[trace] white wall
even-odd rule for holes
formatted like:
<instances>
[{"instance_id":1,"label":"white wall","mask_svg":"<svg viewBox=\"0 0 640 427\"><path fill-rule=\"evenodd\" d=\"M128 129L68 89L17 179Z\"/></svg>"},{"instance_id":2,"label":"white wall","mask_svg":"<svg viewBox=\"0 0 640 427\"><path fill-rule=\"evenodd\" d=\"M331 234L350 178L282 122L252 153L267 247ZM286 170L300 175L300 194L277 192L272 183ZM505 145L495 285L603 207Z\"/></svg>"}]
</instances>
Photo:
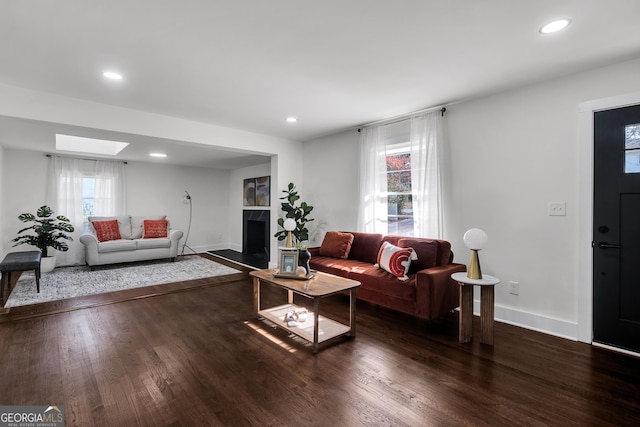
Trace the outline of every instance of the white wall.
<instances>
[{"instance_id":1,"label":"white wall","mask_svg":"<svg viewBox=\"0 0 640 427\"><path fill-rule=\"evenodd\" d=\"M20 250L34 250L25 245L14 248L10 241L17 236L17 231L23 228L25 224L17 219L18 215L27 212L34 213L38 208L46 203L46 187L47 159L43 154L28 151L8 149L5 148L1 169L2 183L2 215L2 225L3 233L2 248L4 253Z\"/></svg>"},{"instance_id":2,"label":"white wall","mask_svg":"<svg viewBox=\"0 0 640 427\"><path fill-rule=\"evenodd\" d=\"M485 228L489 236L489 244L480 254L483 272L501 278L502 282L496 289L496 318L546 332L575 339L577 335L578 309L578 162L579 146L578 105L586 101L640 90L640 58L467 102L447 106L444 125L446 134L444 191L445 195L445 238L452 242L457 261L467 263L469 253L462 241L462 236L469 227ZM328 179L326 191L314 190L314 203L326 212L344 209L344 197L336 199L329 189L339 183L338 191L353 197L350 214L330 218L328 230L344 228L343 217L353 218L357 209L354 188L347 189L345 183L353 179L353 170L332 166L337 162L357 167L358 155L348 143L352 138L351 134L342 133L306 144L304 151L305 188ZM548 202L567 202L567 215L562 217L547 216ZM508 281L520 282L520 296L509 295ZM317 164L333 165L322 170Z\"/></svg>"},{"instance_id":3,"label":"white wall","mask_svg":"<svg viewBox=\"0 0 640 427\"><path fill-rule=\"evenodd\" d=\"M229 171L220 170L136 162L129 162L126 168L127 176L127 202L128 210L131 215L166 214L170 220L172 228L181 229L186 234L188 229L189 213L189 205L184 203L185 189L191 195L193 211L191 228L187 245L199 253L208 250L226 248L230 239L228 210L229 202ZM184 253L190 253L187 247Z\"/></svg>"},{"instance_id":4,"label":"white wall","mask_svg":"<svg viewBox=\"0 0 640 427\"><path fill-rule=\"evenodd\" d=\"M303 200L315 207L310 216L315 219L308 227L311 233L317 226L321 226L324 230L318 234L314 240L310 241L310 246L320 246L326 231L345 230L356 230L357 224L357 204L359 189L359 133L355 130L345 132L304 144L303 152L304 164L304 187Z\"/></svg>"},{"instance_id":5,"label":"white wall","mask_svg":"<svg viewBox=\"0 0 640 427\"><path fill-rule=\"evenodd\" d=\"M183 203L184 190L188 190L192 197L193 207L193 216L188 245L196 251L225 248L229 246L229 171L137 162L129 162L125 169L127 177L127 212L132 215L167 214L172 227L187 232L189 213L188 205ZM16 217L22 212L33 212L46 201L47 158L43 154L24 150L4 149L4 158L0 165L3 184L0 190L3 196L0 227L5 230L1 248L6 253L12 250L20 250L25 248L12 248L10 241L23 224ZM74 233L77 240L71 244L79 244L77 237L82 230L78 230ZM184 237L180 244L184 244Z\"/></svg>"}]
</instances>

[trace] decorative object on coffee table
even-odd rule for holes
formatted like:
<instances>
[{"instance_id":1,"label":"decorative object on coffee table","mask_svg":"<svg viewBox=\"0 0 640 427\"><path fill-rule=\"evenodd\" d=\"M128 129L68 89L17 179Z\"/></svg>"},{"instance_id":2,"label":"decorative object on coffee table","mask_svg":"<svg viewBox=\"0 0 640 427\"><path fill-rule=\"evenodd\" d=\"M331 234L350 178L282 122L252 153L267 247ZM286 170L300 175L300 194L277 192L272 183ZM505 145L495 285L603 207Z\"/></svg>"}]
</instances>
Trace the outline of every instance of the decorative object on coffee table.
<instances>
[{"instance_id":1,"label":"decorative object on coffee table","mask_svg":"<svg viewBox=\"0 0 640 427\"><path fill-rule=\"evenodd\" d=\"M293 243L299 243L309 240L309 231L305 224L314 220L308 217L314 207L309 205L305 202L302 202L298 205L295 204L301 199L293 183L289 183L287 189L282 191L286 194L279 200L284 200L281 204L281 210L285 213L285 217L277 219L278 225L283 228L273 235L280 241L286 240L291 231ZM286 229L284 224L287 219L291 219L295 221L295 227L291 230Z\"/></svg>"},{"instance_id":2,"label":"decorative object on coffee table","mask_svg":"<svg viewBox=\"0 0 640 427\"><path fill-rule=\"evenodd\" d=\"M281 276L297 276L298 258L298 253L297 249L293 248L281 248L280 255L278 273Z\"/></svg>"},{"instance_id":3,"label":"decorative object on coffee table","mask_svg":"<svg viewBox=\"0 0 640 427\"><path fill-rule=\"evenodd\" d=\"M13 247L23 244L31 245L36 247L41 251L42 259L40 270L43 273L51 271L55 268L55 256L49 253L49 248L63 252L68 251L69 248L66 242L59 240L61 239L73 241L73 238L64 233L73 233L74 228L69 219L62 215L55 216L53 211L48 205L43 205L37 211L35 215L30 213L23 213L18 216L19 220L25 223L34 223L28 227L19 230L17 235L32 229L35 235L29 234L21 235L11 240L14 244Z\"/></svg>"},{"instance_id":4,"label":"decorative object on coffee table","mask_svg":"<svg viewBox=\"0 0 640 427\"><path fill-rule=\"evenodd\" d=\"M309 262L311 258L311 254L306 247L307 246L300 246L298 251L299 263L302 267L304 267L307 276L310 275L310 269Z\"/></svg>"},{"instance_id":5,"label":"decorative object on coffee table","mask_svg":"<svg viewBox=\"0 0 640 427\"><path fill-rule=\"evenodd\" d=\"M287 233L286 241L285 243L285 247L290 248L294 247L293 242L292 232L296 229L296 224L295 220L291 218L287 218L283 223L283 227Z\"/></svg>"}]
</instances>

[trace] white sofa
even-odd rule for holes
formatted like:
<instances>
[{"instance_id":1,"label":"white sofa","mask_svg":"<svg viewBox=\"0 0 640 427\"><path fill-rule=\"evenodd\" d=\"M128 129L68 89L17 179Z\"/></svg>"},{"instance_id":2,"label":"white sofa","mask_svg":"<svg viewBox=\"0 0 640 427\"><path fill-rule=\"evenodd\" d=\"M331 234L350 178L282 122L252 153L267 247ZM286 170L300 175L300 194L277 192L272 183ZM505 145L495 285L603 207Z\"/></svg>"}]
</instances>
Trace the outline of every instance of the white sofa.
<instances>
[{"instance_id":1,"label":"white sofa","mask_svg":"<svg viewBox=\"0 0 640 427\"><path fill-rule=\"evenodd\" d=\"M179 230L169 229L166 238L143 238L143 220L148 219L154 220L166 219L166 216L119 216L115 217L89 217L89 222L85 223L83 232L79 241L84 245L85 253L85 262L94 270L96 265L101 265L168 258L175 262L178 252L179 240L183 237L183 232ZM91 221L107 221L117 219L121 239L99 242Z\"/></svg>"}]
</instances>

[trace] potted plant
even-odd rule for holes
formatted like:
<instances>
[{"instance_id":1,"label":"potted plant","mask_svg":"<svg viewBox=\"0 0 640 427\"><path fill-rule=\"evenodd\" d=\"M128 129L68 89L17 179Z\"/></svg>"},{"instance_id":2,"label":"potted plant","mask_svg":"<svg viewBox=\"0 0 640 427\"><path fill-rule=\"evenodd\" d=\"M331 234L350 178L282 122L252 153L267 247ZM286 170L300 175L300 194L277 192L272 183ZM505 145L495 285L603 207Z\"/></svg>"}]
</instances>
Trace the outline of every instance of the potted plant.
<instances>
[{"instance_id":1,"label":"potted plant","mask_svg":"<svg viewBox=\"0 0 640 427\"><path fill-rule=\"evenodd\" d=\"M15 242L14 247L23 244L28 244L36 247L42 252L42 259L41 272L45 272L52 271L55 267L55 256L49 254L49 248L64 252L69 250L67 243L58 239L64 239L72 242L73 239L65 233L70 233L74 231L74 227L70 224L70 220L64 216L60 215L53 217L54 213L49 206L44 205L37 210L36 215L29 213L19 214L18 219L24 223L34 223L28 227L21 229L17 235L32 229L35 234L27 234L16 237L11 242Z\"/></svg>"},{"instance_id":2,"label":"potted plant","mask_svg":"<svg viewBox=\"0 0 640 427\"><path fill-rule=\"evenodd\" d=\"M299 256L299 265L304 267L307 275L310 275L309 261L311 254L307 249L305 244L303 243L309 239L309 231L305 225L312 221L308 216L314 208L305 202L300 202L300 204L296 205L300 198L293 183L289 183L287 189L282 191L286 194L280 198L281 202L281 210L285 213L285 217L277 219L278 225L283 228L273 235L280 241L285 240L289 232L285 228L285 220L292 219L295 223L295 227L291 232L295 243L294 247L298 248Z\"/></svg>"},{"instance_id":3,"label":"potted plant","mask_svg":"<svg viewBox=\"0 0 640 427\"><path fill-rule=\"evenodd\" d=\"M309 231L305 225L312 221L308 216L314 208L305 202L300 202L300 204L296 205L300 198L293 183L289 183L287 189L282 192L286 194L279 200L284 200L281 204L281 209L285 214L285 218L279 218L277 222L282 229L275 233L274 237L277 237L280 242L287 238L288 232L284 228L284 223L285 219L290 218L295 221L296 227L291 231L297 245L309 239Z\"/></svg>"}]
</instances>

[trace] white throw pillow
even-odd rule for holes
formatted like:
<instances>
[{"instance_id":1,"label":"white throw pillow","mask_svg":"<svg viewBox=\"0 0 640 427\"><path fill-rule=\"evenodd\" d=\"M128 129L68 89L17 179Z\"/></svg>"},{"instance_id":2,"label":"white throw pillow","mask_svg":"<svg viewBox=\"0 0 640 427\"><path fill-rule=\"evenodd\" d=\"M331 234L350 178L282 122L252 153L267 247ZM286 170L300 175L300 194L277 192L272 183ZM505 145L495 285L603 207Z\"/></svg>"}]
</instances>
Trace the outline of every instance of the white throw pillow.
<instances>
[{"instance_id":1,"label":"white throw pillow","mask_svg":"<svg viewBox=\"0 0 640 427\"><path fill-rule=\"evenodd\" d=\"M392 274L402 281L409 280L407 275L412 260L417 260L418 258L415 252L412 248L401 248L388 242L383 242L378 254L376 266Z\"/></svg>"}]
</instances>

